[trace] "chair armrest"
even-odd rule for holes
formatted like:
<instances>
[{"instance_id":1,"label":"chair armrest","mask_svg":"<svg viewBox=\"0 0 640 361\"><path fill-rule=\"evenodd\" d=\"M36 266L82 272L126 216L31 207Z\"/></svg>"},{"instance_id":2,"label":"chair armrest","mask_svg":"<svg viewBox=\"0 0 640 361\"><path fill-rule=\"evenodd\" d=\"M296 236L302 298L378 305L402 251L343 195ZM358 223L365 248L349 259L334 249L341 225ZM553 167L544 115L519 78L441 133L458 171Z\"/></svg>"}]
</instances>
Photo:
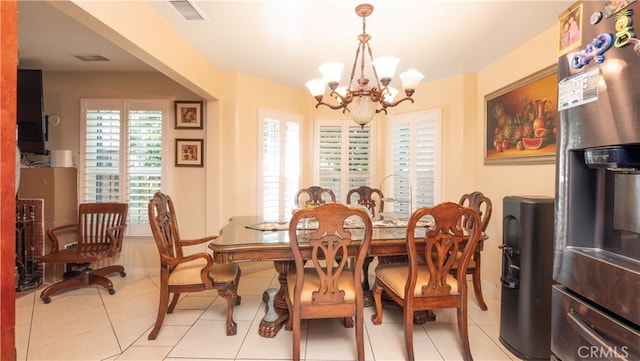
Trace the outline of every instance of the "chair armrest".
<instances>
[{"instance_id":1,"label":"chair armrest","mask_svg":"<svg viewBox=\"0 0 640 361\"><path fill-rule=\"evenodd\" d=\"M123 234L116 237L116 232L124 232L127 226L126 224L108 228L106 233L111 245L110 249L112 253L121 252Z\"/></svg>"},{"instance_id":2,"label":"chair armrest","mask_svg":"<svg viewBox=\"0 0 640 361\"><path fill-rule=\"evenodd\" d=\"M219 236L215 235L213 236L209 236L197 239L191 240L181 240L180 243L181 246L189 246L201 244L218 238L218 237Z\"/></svg>"},{"instance_id":3,"label":"chair armrest","mask_svg":"<svg viewBox=\"0 0 640 361\"><path fill-rule=\"evenodd\" d=\"M204 268L207 268L213 265L212 256L204 252L200 252L186 256L180 257L170 257L165 255L161 255L161 259L162 263L173 266L176 266L182 263L184 263L202 258L206 259L208 265Z\"/></svg>"},{"instance_id":4,"label":"chair armrest","mask_svg":"<svg viewBox=\"0 0 640 361\"><path fill-rule=\"evenodd\" d=\"M78 225L79 224L64 224L66 225L62 225L47 229L47 233L48 237L51 242L51 252L58 252L59 248L59 241L57 237L56 233L62 231L68 231L74 229L75 229L77 233Z\"/></svg>"},{"instance_id":5,"label":"chair armrest","mask_svg":"<svg viewBox=\"0 0 640 361\"><path fill-rule=\"evenodd\" d=\"M168 257L164 255L161 256L161 262L168 265L172 266L172 268L182 263L196 260L203 257L206 261L206 263L200 271L200 277L202 282L208 290L213 287L211 279L209 277L209 271L213 266L212 256L204 252L194 254L178 258L172 257Z\"/></svg>"}]
</instances>

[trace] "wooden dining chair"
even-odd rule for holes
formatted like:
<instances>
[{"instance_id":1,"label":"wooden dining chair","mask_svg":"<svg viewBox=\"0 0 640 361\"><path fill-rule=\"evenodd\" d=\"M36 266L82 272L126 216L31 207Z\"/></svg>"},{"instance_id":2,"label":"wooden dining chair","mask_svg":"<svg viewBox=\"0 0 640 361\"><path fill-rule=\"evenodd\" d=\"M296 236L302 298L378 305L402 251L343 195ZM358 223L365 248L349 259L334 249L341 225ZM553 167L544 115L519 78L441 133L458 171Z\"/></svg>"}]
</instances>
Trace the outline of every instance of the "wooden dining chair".
<instances>
[{"instance_id":1,"label":"wooden dining chair","mask_svg":"<svg viewBox=\"0 0 640 361\"><path fill-rule=\"evenodd\" d=\"M469 207L477 211L481 218L481 232L485 233L490 220L492 212L492 204L490 199L478 191L476 191L469 194L464 194L460 199L459 204ZM482 310L487 310L488 308L483 297L481 285L481 253L483 250L483 245L484 241L480 241L475 250L467 268L467 274L471 274L474 291L479 305ZM458 262L455 262L452 268L452 274L457 273ZM459 259L461 254L458 254L458 261Z\"/></svg>"},{"instance_id":2,"label":"wooden dining chair","mask_svg":"<svg viewBox=\"0 0 640 361\"><path fill-rule=\"evenodd\" d=\"M316 207L327 202L336 203L336 197L334 193L331 189L319 187L320 186L310 186L312 187L300 189L297 193L294 198L295 206L299 208L312 207Z\"/></svg>"},{"instance_id":3,"label":"wooden dining chair","mask_svg":"<svg viewBox=\"0 0 640 361\"><path fill-rule=\"evenodd\" d=\"M107 276L114 273L118 273L123 277L127 276L122 265L111 265L98 269L91 268L91 264L107 258L117 256L121 251L127 216L128 204L124 203L83 203L78 206L78 219L77 223L61 225L48 229L47 234L51 244L50 253L36 258L38 262L49 263L67 264L70 268L63 274L63 279L45 288L39 295L45 304L51 303L51 296L68 290L95 285L100 285L107 289L110 295L115 293L112 282ZM67 236L72 236L75 243L72 247L62 248L61 241Z\"/></svg>"},{"instance_id":4,"label":"wooden dining chair","mask_svg":"<svg viewBox=\"0 0 640 361\"><path fill-rule=\"evenodd\" d=\"M370 214L372 220L377 220L382 219L382 214L384 210L384 196L381 190L365 186L360 187L349 190L346 197L346 204L357 204L367 208ZM369 290L370 287L368 273L369 275L369 266L373 260L373 257L366 257L363 267L363 276L362 285L365 290Z\"/></svg>"},{"instance_id":5,"label":"wooden dining chair","mask_svg":"<svg viewBox=\"0 0 640 361\"><path fill-rule=\"evenodd\" d=\"M365 186L360 187L349 190L346 197L346 203L351 204L356 203L365 207L369 210L372 219L380 219L384 209L384 196L381 190Z\"/></svg>"},{"instance_id":6,"label":"wooden dining chair","mask_svg":"<svg viewBox=\"0 0 640 361\"><path fill-rule=\"evenodd\" d=\"M364 360L363 301L363 290L360 284L362 275L363 262L367 255L372 235L372 223L366 212L337 203L328 203L312 209L304 209L295 213L290 221L289 234L290 243L295 263L295 269L289 271L287 275L288 292L286 296L286 301L290 316L287 329L293 329L293 360L298 361L300 357L301 319L332 318L344 318L345 327L353 327L353 317L355 317L355 327L357 351L357 360ZM364 229L357 229L362 236L356 240L352 239L352 233L357 230L344 228L347 218L359 218L363 224ZM318 229L310 231L297 231L297 225L306 218L315 218L318 222ZM347 267L348 261L348 252L350 248L355 249L355 261L352 268ZM302 242L309 243L313 250L303 254L298 246Z\"/></svg>"},{"instance_id":7,"label":"wooden dining chair","mask_svg":"<svg viewBox=\"0 0 640 361\"><path fill-rule=\"evenodd\" d=\"M407 240L408 264L379 264L375 271L376 277L374 288L375 314L371 317L375 326L382 323L382 291L403 308L404 338L408 360L414 361L413 335L414 311L447 308L457 308L457 324L464 361L472 360L468 337L467 312L467 284L465 279L466 269L481 235L480 218L476 210L451 202L445 202L430 208L428 207L417 209L410 218L407 230ZM419 230L423 235L416 236L417 223L428 217L433 225ZM464 246L455 278L449 273L462 246ZM420 252L417 248L418 242L425 248ZM465 222L470 226L466 229L461 225Z\"/></svg>"},{"instance_id":8,"label":"wooden dining chair","mask_svg":"<svg viewBox=\"0 0 640 361\"><path fill-rule=\"evenodd\" d=\"M211 255L205 252L199 252L186 254L185 249L189 246L199 245L217 238L217 236L209 236L197 239L187 240L181 238L178 227L177 218L171 197L158 191L149 202L148 211L150 225L160 256L160 292L159 307L156 322L148 337L149 341L156 339L164 320L166 313L172 313L182 292L194 292L215 289L227 302L226 325L226 334L229 336L237 334L237 326L233 318L233 307L240 304L241 298L236 294L241 272L237 264L214 264ZM170 304L169 294L173 294Z\"/></svg>"}]
</instances>

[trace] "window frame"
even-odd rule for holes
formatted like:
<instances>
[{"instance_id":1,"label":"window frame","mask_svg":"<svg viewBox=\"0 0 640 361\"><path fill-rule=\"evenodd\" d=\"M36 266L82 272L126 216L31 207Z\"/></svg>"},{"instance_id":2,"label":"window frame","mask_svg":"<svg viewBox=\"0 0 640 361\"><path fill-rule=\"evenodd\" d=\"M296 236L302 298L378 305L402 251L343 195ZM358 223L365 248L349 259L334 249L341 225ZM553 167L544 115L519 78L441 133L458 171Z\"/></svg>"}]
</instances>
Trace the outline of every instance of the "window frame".
<instances>
[{"instance_id":1,"label":"window frame","mask_svg":"<svg viewBox=\"0 0 640 361\"><path fill-rule=\"evenodd\" d=\"M314 171L314 185L320 185L320 163L321 127L341 127L341 163L346 165L342 167L340 179L346 179L347 181L341 183L339 191L332 189L336 195L336 201L346 203L346 196L351 187L349 185L350 174L349 169L349 128L354 127L361 127L350 118L343 117L314 117L314 164L316 165ZM377 157L373 153L376 149L376 130L375 120L364 126L369 129L369 184L362 184L374 188L378 188L374 183L376 179Z\"/></svg>"},{"instance_id":2,"label":"window frame","mask_svg":"<svg viewBox=\"0 0 640 361\"><path fill-rule=\"evenodd\" d=\"M387 163L387 170L389 175L395 174L394 153L394 144L396 126L400 124L409 124L410 129L409 132L410 136L409 147L410 154L409 165L409 169L407 177L411 186L411 203L412 211L415 211L418 207L425 206L418 203L419 193L417 187L417 182L418 174L415 156L415 150L419 141L417 138L417 129L418 123L425 122L433 122L434 132L434 144L433 151L434 155L433 178L433 206L441 202L442 196L441 192L442 176L442 113L440 108L399 115L389 116L389 136L388 141L389 147ZM386 193L385 197L390 197Z\"/></svg>"},{"instance_id":3,"label":"window frame","mask_svg":"<svg viewBox=\"0 0 640 361\"><path fill-rule=\"evenodd\" d=\"M149 110L160 110L162 114L161 147L161 158L165 160L169 159L168 125L171 119L170 107L172 101L168 99L81 99L80 104L81 122L78 167L78 176L79 180L77 194L78 203L86 202L84 196L85 190L86 146L87 126L86 128L87 113L88 109L119 109L121 116L121 125L119 153L119 178L121 183L118 195L119 201L129 203L128 194L129 181L127 179L128 173L128 141L129 129L128 125L129 111L141 110L148 107ZM126 237L147 237L152 236L148 223L127 224ZM164 192L167 187L167 162L163 160L160 170L160 191Z\"/></svg>"},{"instance_id":4,"label":"window frame","mask_svg":"<svg viewBox=\"0 0 640 361\"><path fill-rule=\"evenodd\" d=\"M265 217L264 210L264 145L265 120L269 119L278 121L281 136L286 128L284 126L288 123L293 123L298 125L299 132L298 137L299 153L297 177L298 181L296 192L301 186L303 169L302 170L303 158L303 116L298 114L260 107L258 111L257 154L257 173L256 206L257 214ZM288 219L294 206L293 201L287 203L288 197L285 196L287 182L285 181L286 177L284 173L286 169L284 166L286 159L283 152L286 152L286 139L280 139L279 162L280 166L279 175L279 193L282 197L279 197L279 212L283 212L277 217ZM272 219L275 221L281 221L285 219ZM295 195L295 193L290 195L291 200ZM273 215L267 215L267 217L273 217Z\"/></svg>"}]
</instances>

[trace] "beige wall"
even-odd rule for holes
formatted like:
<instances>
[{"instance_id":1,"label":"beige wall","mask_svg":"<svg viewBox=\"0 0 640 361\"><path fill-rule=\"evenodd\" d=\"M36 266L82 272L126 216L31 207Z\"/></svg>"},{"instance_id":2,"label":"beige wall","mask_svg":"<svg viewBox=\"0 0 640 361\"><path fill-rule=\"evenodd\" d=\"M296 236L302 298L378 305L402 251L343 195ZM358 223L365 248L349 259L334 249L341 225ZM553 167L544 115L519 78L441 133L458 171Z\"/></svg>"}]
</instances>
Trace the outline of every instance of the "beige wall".
<instances>
[{"instance_id":1,"label":"beige wall","mask_svg":"<svg viewBox=\"0 0 640 361\"><path fill-rule=\"evenodd\" d=\"M475 188L491 198L493 205L493 214L487 232L490 238L485 244L482 261L482 277L487 283L487 290L495 292L500 289L501 254L497 246L502 243L502 221L503 215L502 202L504 197L510 195L533 196L548 196L553 197L555 193L555 164L531 165L483 165L484 154L479 145L474 157L476 176ZM484 120L484 96L527 76L556 63L556 51L555 47L557 34L557 30L553 25L543 33L524 44L520 48L499 60L479 73L478 77L477 94L478 124L483 124ZM477 130L476 137L476 143L480 145L485 141L484 133L485 129L484 125L480 125Z\"/></svg>"}]
</instances>

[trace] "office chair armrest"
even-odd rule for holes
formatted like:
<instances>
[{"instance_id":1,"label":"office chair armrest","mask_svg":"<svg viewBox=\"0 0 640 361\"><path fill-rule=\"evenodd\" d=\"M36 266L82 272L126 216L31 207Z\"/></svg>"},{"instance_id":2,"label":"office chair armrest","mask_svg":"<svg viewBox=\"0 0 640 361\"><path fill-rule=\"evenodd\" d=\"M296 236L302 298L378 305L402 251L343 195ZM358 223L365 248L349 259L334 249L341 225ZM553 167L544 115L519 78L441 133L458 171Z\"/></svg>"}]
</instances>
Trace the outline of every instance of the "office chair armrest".
<instances>
[{"instance_id":1,"label":"office chair armrest","mask_svg":"<svg viewBox=\"0 0 640 361\"><path fill-rule=\"evenodd\" d=\"M60 243L56 234L63 231L68 232L66 231L76 230L77 233L78 225L76 224L66 224L47 229L47 233L48 237L51 242L51 252L58 252L59 248L59 243Z\"/></svg>"},{"instance_id":2,"label":"office chair armrest","mask_svg":"<svg viewBox=\"0 0 640 361\"><path fill-rule=\"evenodd\" d=\"M213 236L209 236L197 239L191 240L181 240L180 243L181 246L189 246L201 244L218 238L218 237L219 236L215 235Z\"/></svg>"},{"instance_id":3,"label":"office chair armrest","mask_svg":"<svg viewBox=\"0 0 640 361\"><path fill-rule=\"evenodd\" d=\"M111 252L120 252L122 245L122 241L123 235L116 236L116 232L124 232L127 226L125 223L121 225L108 228L106 233L109 240L111 244L110 248Z\"/></svg>"}]
</instances>

